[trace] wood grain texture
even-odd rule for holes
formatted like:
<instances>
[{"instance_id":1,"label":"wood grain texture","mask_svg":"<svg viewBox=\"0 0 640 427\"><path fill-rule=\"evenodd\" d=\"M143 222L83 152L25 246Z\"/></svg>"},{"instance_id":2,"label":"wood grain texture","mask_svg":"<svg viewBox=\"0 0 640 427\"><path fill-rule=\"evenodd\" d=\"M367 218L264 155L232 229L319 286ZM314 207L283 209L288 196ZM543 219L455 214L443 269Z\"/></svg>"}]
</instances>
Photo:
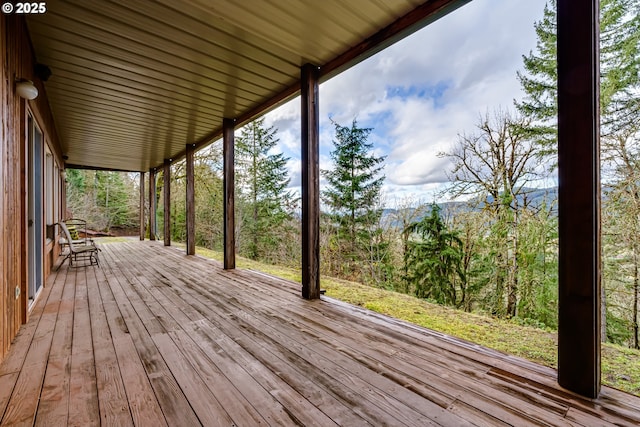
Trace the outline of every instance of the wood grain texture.
<instances>
[{"instance_id":1,"label":"wood grain texture","mask_svg":"<svg viewBox=\"0 0 640 427\"><path fill-rule=\"evenodd\" d=\"M164 217L163 226L164 246L171 246L171 174L171 163L170 159L165 159L163 167L163 207L164 205L163 213Z\"/></svg>"},{"instance_id":2,"label":"wood grain texture","mask_svg":"<svg viewBox=\"0 0 640 427\"><path fill-rule=\"evenodd\" d=\"M149 232L150 240L156 240L157 229L156 224L156 216L157 212L156 205L156 170L152 168L149 172L149 192L148 196L149 198L148 202L149 208Z\"/></svg>"},{"instance_id":3,"label":"wood grain texture","mask_svg":"<svg viewBox=\"0 0 640 427\"><path fill-rule=\"evenodd\" d=\"M92 322L89 311L87 283L87 270L93 270L79 267L76 271L76 287L73 326L73 337L71 359L69 402L69 424L87 426L99 425L100 420L99 415L98 393L96 375L96 362L92 339Z\"/></svg>"},{"instance_id":4,"label":"wood grain texture","mask_svg":"<svg viewBox=\"0 0 640 427\"><path fill-rule=\"evenodd\" d=\"M94 352L96 371L96 382L101 425L118 426L132 426L133 424L126 393L123 382L122 375L117 359L113 357L115 353L113 338L106 314L106 310L101 299L99 286L107 284L103 281L99 284L94 269L87 270L87 288L90 318L91 322L91 333Z\"/></svg>"},{"instance_id":5,"label":"wood grain texture","mask_svg":"<svg viewBox=\"0 0 640 427\"><path fill-rule=\"evenodd\" d=\"M252 271L224 270L221 263L190 255L160 242L139 242L136 237L124 242L103 244L101 267L62 268L49 282L29 321L0 368L0 424L33 425L123 425L352 426L461 426L468 425L631 426L640 424L640 398L604 387L599 399L587 399L558 387L554 370L483 347L324 297L311 301L300 298L299 285Z\"/></svg>"},{"instance_id":6,"label":"wood grain texture","mask_svg":"<svg viewBox=\"0 0 640 427\"><path fill-rule=\"evenodd\" d=\"M139 192L140 190L139 199L139 236L140 240L145 240L145 229L146 231L145 222L145 173L140 171L139 176Z\"/></svg>"},{"instance_id":7,"label":"wood grain texture","mask_svg":"<svg viewBox=\"0 0 640 427\"><path fill-rule=\"evenodd\" d=\"M46 92L43 84L36 76L33 69L35 60L25 22L23 16L0 14L0 54L3 60L3 65L0 69L0 173L0 187L2 191L0 198L0 241L4 243L0 249L0 270L4 279L0 282L0 362L4 358L21 325L28 320L28 313L27 270L28 262L26 193L27 189L26 168L27 164L26 135L26 114L31 114L43 132L44 139L59 165L63 163L57 135ZM15 92L15 78L29 79L33 81L39 91L39 96L30 102L20 98ZM49 267L57 249L55 245L45 245L43 241L43 265ZM44 268L43 273L45 280L50 273L49 268ZM5 244L12 241L16 244ZM16 289L21 293L16 295Z\"/></svg>"},{"instance_id":8,"label":"wood grain texture","mask_svg":"<svg viewBox=\"0 0 640 427\"><path fill-rule=\"evenodd\" d=\"M187 255L195 255L195 204L194 159L195 146L192 144L188 144L186 150L186 209L186 251Z\"/></svg>"},{"instance_id":9,"label":"wood grain texture","mask_svg":"<svg viewBox=\"0 0 640 427\"><path fill-rule=\"evenodd\" d=\"M301 163L302 219L301 223L302 245L302 296L307 299L320 299L320 257L319 253L320 231L320 189L319 146L319 76L318 67L306 63L301 69Z\"/></svg>"},{"instance_id":10,"label":"wood grain texture","mask_svg":"<svg viewBox=\"0 0 640 427\"><path fill-rule=\"evenodd\" d=\"M235 254L236 250L235 235L236 230L235 225L235 183L234 150L235 146L234 137L234 120L225 118L223 121L223 163L224 175L223 179L224 195L223 220L224 226L224 269L235 269L236 265Z\"/></svg>"},{"instance_id":11,"label":"wood grain texture","mask_svg":"<svg viewBox=\"0 0 640 427\"><path fill-rule=\"evenodd\" d=\"M73 315L75 299L75 271L62 270L58 273L66 278L58 310L58 314L52 341L52 345L48 360L48 364L42 388L41 398L36 419L36 426L66 425L68 421L69 389L70 385L71 354L73 333ZM65 277L70 273L69 277Z\"/></svg>"},{"instance_id":12,"label":"wood grain texture","mask_svg":"<svg viewBox=\"0 0 640 427\"><path fill-rule=\"evenodd\" d=\"M109 283L115 284L119 280L111 274L111 270L105 269L100 277L98 290L101 298L113 341L115 356L117 360L124 360L128 362L119 364L133 422L135 426L148 425L161 426L166 424L163 414L139 355L136 349L123 316L118 306Z\"/></svg>"},{"instance_id":13,"label":"wood grain texture","mask_svg":"<svg viewBox=\"0 0 640 427\"><path fill-rule=\"evenodd\" d=\"M557 5L558 91L558 327L558 361L559 381L565 388L589 397L595 397L599 394L601 385L601 280L600 157L600 113L599 92L600 88L599 51L599 0L581 1L578 8L571 0L559 0Z\"/></svg>"},{"instance_id":14,"label":"wood grain texture","mask_svg":"<svg viewBox=\"0 0 640 427\"><path fill-rule=\"evenodd\" d=\"M3 131L1 135L2 141L2 149L0 157L0 180L3 190L0 199L1 242L19 242L23 230L22 226L20 193L22 177L20 168L21 154L21 138L22 122L26 110L24 101L14 94L14 76L24 71L28 64L22 64L22 53L20 49L25 47L26 40L20 20L2 14L3 32L0 38L4 51L1 84L3 88L2 108L1 108ZM22 322L23 313L27 307L15 298L15 287L22 281L23 253L20 246L3 244L0 253L0 269L4 277L0 284L0 299L2 312L0 319L1 340L0 345L0 358L5 355Z\"/></svg>"},{"instance_id":15,"label":"wood grain texture","mask_svg":"<svg viewBox=\"0 0 640 427\"><path fill-rule=\"evenodd\" d=\"M65 276L61 274L57 274L49 292L40 296L39 303L45 305L39 315L33 319L34 327L33 333L25 343L28 348L21 361L19 374L14 385L6 386L14 388L1 422L7 425L31 425L35 418L40 399L41 391L46 370L58 314Z\"/></svg>"},{"instance_id":16,"label":"wood grain texture","mask_svg":"<svg viewBox=\"0 0 640 427\"><path fill-rule=\"evenodd\" d=\"M0 363L8 350L11 333L8 320L9 316L7 305L9 300L8 295L7 281L3 280L0 283ZM0 67L0 104L3 108L0 108L0 153L4 153L8 151L8 138L4 136L9 134L8 128L9 118L8 109L4 107L8 104L8 86L5 82L9 78L5 77L6 71L6 67ZM6 26L6 14L0 15L0 57L6 58L7 45ZM6 218L5 211L7 202L3 195L0 199L0 228L3 234L1 237L5 237L4 232L8 218ZM6 245L1 245L0 250L0 269L4 272L8 267L8 263L6 259ZM1 164L0 171L0 188L5 188L5 160L3 155L0 159Z\"/></svg>"}]
</instances>

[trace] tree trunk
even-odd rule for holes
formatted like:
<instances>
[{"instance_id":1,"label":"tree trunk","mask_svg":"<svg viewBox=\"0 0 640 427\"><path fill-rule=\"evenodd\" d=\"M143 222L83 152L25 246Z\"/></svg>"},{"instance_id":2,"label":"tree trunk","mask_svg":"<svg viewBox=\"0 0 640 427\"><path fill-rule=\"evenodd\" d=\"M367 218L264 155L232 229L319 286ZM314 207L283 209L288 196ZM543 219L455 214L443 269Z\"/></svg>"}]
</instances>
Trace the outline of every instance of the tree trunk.
<instances>
[{"instance_id":1,"label":"tree trunk","mask_svg":"<svg viewBox=\"0 0 640 427\"><path fill-rule=\"evenodd\" d=\"M634 273L633 296L633 321L634 335L633 348L640 349L639 336L639 328L638 309L639 287L639 276L638 257L637 250L638 249L634 248Z\"/></svg>"},{"instance_id":2,"label":"tree trunk","mask_svg":"<svg viewBox=\"0 0 640 427\"><path fill-rule=\"evenodd\" d=\"M493 314L499 317L503 315L502 311L504 308L504 296L505 274L504 269L505 265L503 262L503 254L499 252L496 256L496 265L497 269L496 274L496 278L495 301L493 305Z\"/></svg>"},{"instance_id":3,"label":"tree trunk","mask_svg":"<svg viewBox=\"0 0 640 427\"><path fill-rule=\"evenodd\" d=\"M515 317L517 313L517 277L514 273L517 267L516 265L512 265L510 269L512 271L508 280L507 286L508 288L507 302L507 306L506 313L507 317ZM511 261L515 264L516 262L515 258Z\"/></svg>"},{"instance_id":4,"label":"tree trunk","mask_svg":"<svg viewBox=\"0 0 640 427\"><path fill-rule=\"evenodd\" d=\"M517 258L518 250L518 239L517 228L518 224L517 217L517 211L516 209L514 220L510 225L511 231L512 246L511 250L510 259L509 273L507 287L508 285L507 308L507 317L515 317L517 314L518 267L518 262Z\"/></svg>"},{"instance_id":5,"label":"tree trunk","mask_svg":"<svg viewBox=\"0 0 640 427\"><path fill-rule=\"evenodd\" d=\"M606 328L607 323L606 318L607 308L606 295L606 291L604 287L602 287L601 292L601 342L608 342L607 335L607 326Z\"/></svg>"}]
</instances>

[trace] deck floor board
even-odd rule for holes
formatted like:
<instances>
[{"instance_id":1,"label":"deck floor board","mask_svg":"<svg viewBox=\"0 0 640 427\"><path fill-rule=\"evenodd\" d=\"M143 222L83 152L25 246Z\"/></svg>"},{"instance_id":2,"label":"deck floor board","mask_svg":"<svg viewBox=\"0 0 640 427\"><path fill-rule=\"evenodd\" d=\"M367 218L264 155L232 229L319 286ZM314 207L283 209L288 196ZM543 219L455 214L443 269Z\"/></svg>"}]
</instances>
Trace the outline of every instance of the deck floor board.
<instances>
[{"instance_id":1,"label":"deck floor board","mask_svg":"<svg viewBox=\"0 0 640 427\"><path fill-rule=\"evenodd\" d=\"M0 368L0 425L87 425L156 426L166 425L275 426L379 426L464 426L549 425L553 426L640 425L640 398L605 387L599 399L584 399L557 386L554 370L486 348L324 297L321 301L301 300L299 285L252 271L223 271L220 264L155 243L132 240L102 244L101 265L69 269L66 264L53 274L32 310L29 323L22 328Z\"/></svg>"}]
</instances>

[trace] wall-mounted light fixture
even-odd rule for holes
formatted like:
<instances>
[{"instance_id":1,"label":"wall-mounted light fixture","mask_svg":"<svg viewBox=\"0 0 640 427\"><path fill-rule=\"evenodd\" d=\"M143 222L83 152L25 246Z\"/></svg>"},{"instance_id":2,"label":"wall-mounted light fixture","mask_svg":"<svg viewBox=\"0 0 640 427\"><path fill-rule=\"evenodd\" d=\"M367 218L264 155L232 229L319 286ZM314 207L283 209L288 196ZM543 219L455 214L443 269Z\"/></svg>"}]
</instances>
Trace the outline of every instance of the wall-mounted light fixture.
<instances>
[{"instance_id":1,"label":"wall-mounted light fixture","mask_svg":"<svg viewBox=\"0 0 640 427\"><path fill-rule=\"evenodd\" d=\"M46 82L52 74L50 68L46 65L40 63L36 63L34 66L34 72L37 78L38 77L42 82Z\"/></svg>"},{"instance_id":2,"label":"wall-mounted light fixture","mask_svg":"<svg viewBox=\"0 0 640 427\"><path fill-rule=\"evenodd\" d=\"M32 81L24 79L17 79L16 82L16 93L21 97L28 100L34 100L38 95L38 90Z\"/></svg>"}]
</instances>

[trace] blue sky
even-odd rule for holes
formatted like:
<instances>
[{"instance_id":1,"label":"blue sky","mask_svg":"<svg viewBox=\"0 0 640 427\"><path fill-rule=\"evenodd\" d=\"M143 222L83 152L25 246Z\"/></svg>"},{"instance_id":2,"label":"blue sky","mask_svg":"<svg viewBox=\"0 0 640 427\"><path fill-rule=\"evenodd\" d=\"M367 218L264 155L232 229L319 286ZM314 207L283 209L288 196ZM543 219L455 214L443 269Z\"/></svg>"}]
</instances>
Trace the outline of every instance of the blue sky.
<instances>
[{"instance_id":1,"label":"blue sky","mask_svg":"<svg viewBox=\"0 0 640 427\"><path fill-rule=\"evenodd\" d=\"M384 196L385 206L392 206L402 198L431 202L447 182L447 172L452 167L447 159L439 158L436 153L449 150L459 133L472 133L480 115L497 108L513 108L513 100L521 98L522 94L515 72L522 69L522 55L534 50L536 41L533 23L541 19L545 0L474 0L468 4L325 83L320 86L320 131L321 169L331 168L329 153L332 149L333 128L329 117L343 125L349 125L355 117L360 126L373 128L369 140L374 143L374 153L386 156ZM280 141L277 150L288 156L293 188L300 188L300 100L297 98L266 115L266 124L277 127Z\"/></svg>"}]
</instances>

